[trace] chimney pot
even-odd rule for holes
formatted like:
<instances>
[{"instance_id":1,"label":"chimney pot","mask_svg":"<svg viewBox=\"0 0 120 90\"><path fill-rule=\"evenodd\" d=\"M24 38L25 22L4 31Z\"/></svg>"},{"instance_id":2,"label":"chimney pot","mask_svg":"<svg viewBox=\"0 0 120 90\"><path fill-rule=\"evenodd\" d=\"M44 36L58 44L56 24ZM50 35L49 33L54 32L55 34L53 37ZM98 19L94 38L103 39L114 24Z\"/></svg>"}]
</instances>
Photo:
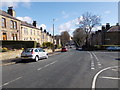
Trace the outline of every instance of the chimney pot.
<instances>
[{"instance_id":1,"label":"chimney pot","mask_svg":"<svg viewBox=\"0 0 120 90\"><path fill-rule=\"evenodd\" d=\"M13 6L9 7L8 8L7 13L14 17L16 17L16 14L14 10L13 11Z\"/></svg>"},{"instance_id":2,"label":"chimney pot","mask_svg":"<svg viewBox=\"0 0 120 90\"><path fill-rule=\"evenodd\" d=\"M36 21L33 21L33 26L36 27Z\"/></svg>"}]
</instances>

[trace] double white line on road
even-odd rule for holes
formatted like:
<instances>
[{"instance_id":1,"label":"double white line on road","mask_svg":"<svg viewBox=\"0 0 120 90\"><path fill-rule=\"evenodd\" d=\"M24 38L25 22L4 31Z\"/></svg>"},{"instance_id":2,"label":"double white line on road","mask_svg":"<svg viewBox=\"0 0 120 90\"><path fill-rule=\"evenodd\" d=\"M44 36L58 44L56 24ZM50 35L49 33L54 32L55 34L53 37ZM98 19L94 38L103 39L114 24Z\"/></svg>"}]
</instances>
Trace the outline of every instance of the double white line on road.
<instances>
[{"instance_id":1,"label":"double white line on road","mask_svg":"<svg viewBox=\"0 0 120 90\"><path fill-rule=\"evenodd\" d=\"M38 71L51 65L57 62L58 61L55 61L42 67L36 70L38 70Z\"/></svg>"},{"instance_id":2,"label":"double white line on road","mask_svg":"<svg viewBox=\"0 0 120 90\"><path fill-rule=\"evenodd\" d=\"M92 52L92 53L88 51L89 55L90 53L91 59L91 69L95 69L95 64L93 59L93 55L97 61L98 68L102 68L102 66L99 60L96 55Z\"/></svg>"}]
</instances>

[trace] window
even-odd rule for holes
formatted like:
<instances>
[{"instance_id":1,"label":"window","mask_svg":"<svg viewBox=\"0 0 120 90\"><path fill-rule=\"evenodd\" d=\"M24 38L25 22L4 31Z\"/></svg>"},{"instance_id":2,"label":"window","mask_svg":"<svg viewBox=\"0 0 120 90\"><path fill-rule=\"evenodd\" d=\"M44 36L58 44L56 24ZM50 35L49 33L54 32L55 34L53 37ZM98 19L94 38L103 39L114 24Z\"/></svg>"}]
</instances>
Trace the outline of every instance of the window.
<instances>
[{"instance_id":1,"label":"window","mask_svg":"<svg viewBox=\"0 0 120 90\"><path fill-rule=\"evenodd\" d=\"M17 29L17 22L14 22L14 29Z\"/></svg>"},{"instance_id":2,"label":"window","mask_svg":"<svg viewBox=\"0 0 120 90\"><path fill-rule=\"evenodd\" d=\"M42 36L42 39L44 39L44 33Z\"/></svg>"},{"instance_id":3,"label":"window","mask_svg":"<svg viewBox=\"0 0 120 90\"><path fill-rule=\"evenodd\" d=\"M14 21L10 20L10 28L13 29L14 25L13 27L13 22Z\"/></svg>"},{"instance_id":4,"label":"window","mask_svg":"<svg viewBox=\"0 0 120 90\"><path fill-rule=\"evenodd\" d=\"M16 40L18 40L17 34L15 34Z\"/></svg>"},{"instance_id":5,"label":"window","mask_svg":"<svg viewBox=\"0 0 120 90\"><path fill-rule=\"evenodd\" d=\"M39 38L37 38L37 41L39 41Z\"/></svg>"},{"instance_id":6,"label":"window","mask_svg":"<svg viewBox=\"0 0 120 90\"><path fill-rule=\"evenodd\" d=\"M28 28L26 28L26 35L28 35Z\"/></svg>"},{"instance_id":7,"label":"window","mask_svg":"<svg viewBox=\"0 0 120 90\"><path fill-rule=\"evenodd\" d=\"M31 40L32 40L31 36L30 39Z\"/></svg>"},{"instance_id":8,"label":"window","mask_svg":"<svg viewBox=\"0 0 120 90\"><path fill-rule=\"evenodd\" d=\"M36 50L35 48L35 52L38 52L37 48Z\"/></svg>"},{"instance_id":9,"label":"window","mask_svg":"<svg viewBox=\"0 0 120 90\"><path fill-rule=\"evenodd\" d=\"M32 29L30 31L32 36Z\"/></svg>"},{"instance_id":10,"label":"window","mask_svg":"<svg viewBox=\"0 0 120 90\"><path fill-rule=\"evenodd\" d=\"M2 27L5 28L6 26L6 19L4 18L2 18Z\"/></svg>"},{"instance_id":11,"label":"window","mask_svg":"<svg viewBox=\"0 0 120 90\"><path fill-rule=\"evenodd\" d=\"M15 40L15 36L16 35L12 34L12 40Z\"/></svg>"},{"instance_id":12,"label":"window","mask_svg":"<svg viewBox=\"0 0 120 90\"><path fill-rule=\"evenodd\" d=\"M26 28L24 28L24 34L27 35L28 35L28 29Z\"/></svg>"},{"instance_id":13,"label":"window","mask_svg":"<svg viewBox=\"0 0 120 90\"><path fill-rule=\"evenodd\" d=\"M7 34L5 33L3 33L3 40L7 40Z\"/></svg>"},{"instance_id":14,"label":"window","mask_svg":"<svg viewBox=\"0 0 120 90\"><path fill-rule=\"evenodd\" d=\"M35 29L34 31L34 36L35 34Z\"/></svg>"},{"instance_id":15,"label":"window","mask_svg":"<svg viewBox=\"0 0 120 90\"><path fill-rule=\"evenodd\" d=\"M39 35L39 31L37 31L37 35Z\"/></svg>"}]
</instances>

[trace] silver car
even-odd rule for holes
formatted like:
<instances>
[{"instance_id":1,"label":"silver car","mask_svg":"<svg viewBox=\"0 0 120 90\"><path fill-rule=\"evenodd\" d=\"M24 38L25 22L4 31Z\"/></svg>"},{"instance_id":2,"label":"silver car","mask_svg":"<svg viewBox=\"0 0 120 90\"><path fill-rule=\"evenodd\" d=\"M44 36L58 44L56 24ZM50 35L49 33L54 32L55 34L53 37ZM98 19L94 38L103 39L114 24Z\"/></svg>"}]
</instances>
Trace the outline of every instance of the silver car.
<instances>
[{"instance_id":1,"label":"silver car","mask_svg":"<svg viewBox=\"0 0 120 90\"><path fill-rule=\"evenodd\" d=\"M31 59L37 61L42 58L46 58L47 60L48 56L48 54L49 53L45 52L46 51L41 48L28 48L24 50L21 54L21 58L22 60L25 59Z\"/></svg>"}]
</instances>

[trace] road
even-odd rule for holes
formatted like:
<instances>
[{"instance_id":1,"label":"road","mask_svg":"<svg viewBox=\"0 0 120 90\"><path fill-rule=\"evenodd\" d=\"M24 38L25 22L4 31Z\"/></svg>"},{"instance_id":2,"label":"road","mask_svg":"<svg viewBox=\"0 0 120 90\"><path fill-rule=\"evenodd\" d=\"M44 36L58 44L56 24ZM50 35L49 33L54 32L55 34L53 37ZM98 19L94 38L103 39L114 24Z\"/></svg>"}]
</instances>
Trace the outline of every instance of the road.
<instances>
[{"instance_id":1,"label":"road","mask_svg":"<svg viewBox=\"0 0 120 90\"><path fill-rule=\"evenodd\" d=\"M37 62L31 62L25 63L23 62L12 65L4 66L2 68L2 84L0 87L5 88L92 88L92 90L94 90L94 88L116 88L116 90L118 90L119 86L120 77L118 75L119 69L118 65L120 61L119 62L118 56L118 52L114 52L98 51L78 51L74 49L72 49L67 52L66 52L51 56L47 59L41 60Z\"/></svg>"}]
</instances>

